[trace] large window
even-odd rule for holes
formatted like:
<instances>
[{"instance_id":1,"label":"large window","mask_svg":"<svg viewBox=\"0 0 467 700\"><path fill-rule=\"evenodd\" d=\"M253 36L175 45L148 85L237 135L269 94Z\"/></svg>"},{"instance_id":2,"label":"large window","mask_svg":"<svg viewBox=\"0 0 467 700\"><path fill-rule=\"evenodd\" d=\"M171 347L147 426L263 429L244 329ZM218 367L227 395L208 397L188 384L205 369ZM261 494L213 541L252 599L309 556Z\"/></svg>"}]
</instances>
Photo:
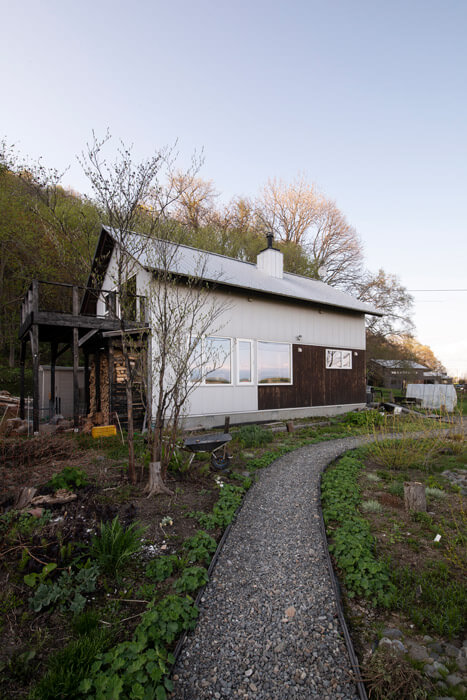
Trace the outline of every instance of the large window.
<instances>
[{"instance_id":1,"label":"large window","mask_svg":"<svg viewBox=\"0 0 467 700\"><path fill-rule=\"evenodd\" d=\"M342 350L326 349L326 369L352 369L352 352L348 350Z\"/></svg>"},{"instance_id":2,"label":"large window","mask_svg":"<svg viewBox=\"0 0 467 700\"><path fill-rule=\"evenodd\" d=\"M237 343L237 365L238 375L237 379L239 384L253 384L253 342L250 340L239 340Z\"/></svg>"},{"instance_id":3,"label":"large window","mask_svg":"<svg viewBox=\"0 0 467 700\"><path fill-rule=\"evenodd\" d=\"M258 341L257 348L258 384L292 384L291 352L291 348L290 344Z\"/></svg>"},{"instance_id":4,"label":"large window","mask_svg":"<svg viewBox=\"0 0 467 700\"><path fill-rule=\"evenodd\" d=\"M204 342L204 356L206 373L205 380L205 384L232 384L231 358L231 340L228 338L223 338L207 337Z\"/></svg>"}]
</instances>

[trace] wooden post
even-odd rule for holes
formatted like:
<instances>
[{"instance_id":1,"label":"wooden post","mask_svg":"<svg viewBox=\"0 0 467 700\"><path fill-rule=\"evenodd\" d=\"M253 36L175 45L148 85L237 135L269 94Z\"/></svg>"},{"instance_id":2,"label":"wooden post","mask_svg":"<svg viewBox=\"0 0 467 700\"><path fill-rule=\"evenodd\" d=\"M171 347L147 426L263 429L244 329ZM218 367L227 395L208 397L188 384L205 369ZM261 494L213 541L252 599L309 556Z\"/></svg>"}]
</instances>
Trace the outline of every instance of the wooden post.
<instances>
[{"instance_id":1,"label":"wooden post","mask_svg":"<svg viewBox=\"0 0 467 700\"><path fill-rule=\"evenodd\" d=\"M39 347L39 330L37 324L33 324L30 333L31 345L33 360L33 433L35 434L39 432L39 366L40 362Z\"/></svg>"},{"instance_id":2,"label":"wooden post","mask_svg":"<svg viewBox=\"0 0 467 700\"><path fill-rule=\"evenodd\" d=\"M426 512L426 499L425 488L423 484L419 482L404 482L404 497L405 507L407 512L414 511L419 512L421 511Z\"/></svg>"},{"instance_id":3,"label":"wooden post","mask_svg":"<svg viewBox=\"0 0 467 700\"><path fill-rule=\"evenodd\" d=\"M224 432L225 434L229 434L230 430L230 416L226 416L225 418L224 427Z\"/></svg>"},{"instance_id":4,"label":"wooden post","mask_svg":"<svg viewBox=\"0 0 467 700\"><path fill-rule=\"evenodd\" d=\"M31 307L32 314L38 313L39 309L39 284L38 280L33 280L32 283Z\"/></svg>"},{"instance_id":5,"label":"wooden post","mask_svg":"<svg viewBox=\"0 0 467 700\"><path fill-rule=\"evenodd\" d=\"M108 347L108 416L103 418L105 421L110 422L110 416L112 415L113 411L112 393L114 380L114 350L112 338L109 338Z\"/></svg>"},{"instance_id":6,"label":"wooden post","mask_svg":"<svg viewBox=\"0 0 467 700\"><path fill-rule=\"evenodd\" d=\"M72 344L73 364L73 417L75 432L79 426L79 382L78 378L79 362L79 328L73 328L73 340ZM79 292L78 287L73 286L72 294L73 296L73 316L79 316Z\"/></svg>"},{"instance_id":7,"label":"wooden post","mask_svg":"<svg viewBox=\"0 0 467 700\"><path fill-rule=\"evenodd\" d=\"M100 356L100 352L99 347L94 354L95 378L95 398L96 412L101 412L101 387Z\"/></svg>"},{"instance_id":8,"label":"wooden post","mask_svg":"<svg viewBox=\"0 0 467 700\"><path fill-rule=\"evenodd\" d=\"M21 419L24 420L25 416L25 367L26 347L27 341L21 339L20 362L20 401L19 414Z\"/></svg>"},{"instance_id":9,"label":"wooden post","mask_svg":"<svg viewBox=\"0 0 467 700\"><path fill-rule=\"evenodd\" d=\"M89 354L86 350L84 353L84 371L85 395L86 415L88 415L90 411L90 393L89 378L90 374L89 369Z\"/></svg>"},{"instance_id":10,"label":"wooden post","mask_svg":"<svg viewBox=\"0 0 467 700\"><path fill-rule=\"evenodd\" d=\"M51 341L51 359L50 382L49 405L49 421L55 414L55 374L57 354L57 342Z\"/></svg>"}]
</instances>

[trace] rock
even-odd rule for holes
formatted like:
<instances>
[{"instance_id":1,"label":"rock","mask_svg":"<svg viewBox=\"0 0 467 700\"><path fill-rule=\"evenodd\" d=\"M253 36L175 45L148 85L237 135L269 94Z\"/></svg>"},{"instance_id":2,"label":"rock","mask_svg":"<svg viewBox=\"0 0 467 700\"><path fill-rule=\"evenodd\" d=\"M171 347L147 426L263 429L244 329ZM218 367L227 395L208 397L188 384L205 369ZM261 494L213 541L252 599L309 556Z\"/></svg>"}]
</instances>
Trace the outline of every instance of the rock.
<instances>
[{"instance_id":1,"label":"rock","mask_svg":"<svg viewBox=\"0 0 467 700\"><path fill-rule=\"evenodd\" d=\"M458 686L461 682L462 684L462 678L456 674L449 674L445 679L446 683L450 686Z\"/></svg>"},{"instance_id":2,"label":"rock","mask_svg":"<svg viewBox=\"0 0 467 700\"><path fill-rule=\"evenodd\" d=\"M390 639L400 639L403 637L402 633L399 629L395 628L384 628L383 631L383 637L386 637Z\"/></svg>"},{"instance_id":3,"label":"rock","mask_svg":"<svg viewBox=\"0 0 467 700\"><path fill-rule=\"evenodd\" d=\"M295 607L291 606L285 610L285 614L288 619L293 619L296 613Z\"/></svg>"},{"instance_id":4,"label":"rock","mask_svg":"<svg viewBox=\"0 0 467 700\"><path fill-rule=\"evenodd\" d=\"M425 674L426 675L435 680L440 679L441 679L441 675L437 669L436 670L433 664L426 664L423 669Z\"/></svg>"},{"instance_id":5,"label":"rock","mask_svg":"<svg viewBox=\"0 0 467 700\"><path fill-rule=\"evenodd\" d=\"M440 662L434 661L433 664L434 668L439 672L446 674L448 673L448 670L446 666Z\"/></svg>"},{"instance_id":6,"label":"rock","mask_svg":"<svg viewBox=\"0 0 467 700\"><path fill-rule=\"evenodd\" d=\"M433 660L425 647L414 642L411 641L407 642L408 652L411 658L417 661L430 663Z\"/></svg>"},{"instance_id":7,"label":"rock","mask_svg":"<svg viewBox=\"0 0 467 700\"><path fill-rule=\"evenodd\" d=\"M445 646L444 650L444 654L452 658L456 658L458 656L459 650L457 647L449 643L446 643Z\"/></svg>"},{"instance_id":8,"label":"rock","mask_svg":"<svg viewBox=\"0 0 467 700\"><path fill-rule=\"evenodd\" d=\"M407 649L401 641L397 639L391 639L384 637L380 639L378 646L381 647L386 647L393 650L398 653L406 653Z\"/></svg>"},{"instance_id":9,"label":"rock","mask_svg":"<svg viewBox=\"0 0 467 700\"><path fill-rule=\"evenodd\" d=\"M246 670L244 675L248 678L248 677L252 676L253 672L253 669L249 668L251 669Z\"/></svg>"}]
</instances>

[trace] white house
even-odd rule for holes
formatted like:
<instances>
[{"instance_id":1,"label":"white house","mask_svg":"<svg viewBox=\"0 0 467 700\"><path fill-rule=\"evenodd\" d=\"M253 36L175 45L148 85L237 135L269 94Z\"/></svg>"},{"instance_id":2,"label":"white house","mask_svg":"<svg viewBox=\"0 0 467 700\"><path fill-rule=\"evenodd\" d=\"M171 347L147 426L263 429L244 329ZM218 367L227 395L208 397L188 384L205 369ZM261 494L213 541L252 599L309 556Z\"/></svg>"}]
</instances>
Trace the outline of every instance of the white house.
<instances>
[{"instance_id":1,"label":"white house","mask_svg":"<svg viewBox=\"0 0 467 700\"><path fill-rule=\"evenodd\" d=\"M349 295L319 281L284 272L282 253L274 248L270 237L267 246L258 256L256 263L250 263L180 245L170 260L170 270L182 286L200 275L221 308L215 331L206 341L223 355L223 361L191 394L184 421L185 425L210 427L223 424L225 416L230 416L232 423L279 420L316 415L333 415L365 406L366 396L365 359L365 314L382 315L377 310ZM91 388L91 411L102 411L104 422L116 411L122 414L124 377L121 355L118 350L118 331L94 332L82 348L93 357L90 374ZM98 276L102 281L95 294L85 294L80 313L105 317L118 312L116 277L116 262L119 250L117 233L103 227L98 244L90 282ZM144 303L145 294L154 277L154 244L147 238L135 234L125 239L130 261L127 272L128 286L134 296L134 321L142 322L147 312ZM96 376L99 391L105 386L106 397L97 395Z\"/></svg>"}]
</instances>

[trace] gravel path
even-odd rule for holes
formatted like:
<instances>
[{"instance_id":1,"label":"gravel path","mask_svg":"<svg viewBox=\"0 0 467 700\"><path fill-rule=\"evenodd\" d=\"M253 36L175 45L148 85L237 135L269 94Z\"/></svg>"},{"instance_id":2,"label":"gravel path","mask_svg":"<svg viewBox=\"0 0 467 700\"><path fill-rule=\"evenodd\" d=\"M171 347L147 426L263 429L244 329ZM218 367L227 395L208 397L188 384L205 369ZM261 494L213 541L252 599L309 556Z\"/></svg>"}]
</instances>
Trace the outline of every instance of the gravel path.
<instances>
[{"instance_id":1,"label":"gravel path","mask_svg":"<svg viewBox=\"0 0 467 700\"><path fill-rule=\"evenodd\" d=\"M305 447L284 456L260 473L260 478L247 494L244 504L224 546L202 599L198 627L187 639L174 670L174 697L178 700L200 700L204 698L245 698L263 700L278 700L318 698L327 700L359 698L351 676L351 664L336 615L336 603L329 575L319 522L318 503L319 474L328 463L344 451L360 444L362 439L348 438Z\"/></svg>"}]
</instances>

